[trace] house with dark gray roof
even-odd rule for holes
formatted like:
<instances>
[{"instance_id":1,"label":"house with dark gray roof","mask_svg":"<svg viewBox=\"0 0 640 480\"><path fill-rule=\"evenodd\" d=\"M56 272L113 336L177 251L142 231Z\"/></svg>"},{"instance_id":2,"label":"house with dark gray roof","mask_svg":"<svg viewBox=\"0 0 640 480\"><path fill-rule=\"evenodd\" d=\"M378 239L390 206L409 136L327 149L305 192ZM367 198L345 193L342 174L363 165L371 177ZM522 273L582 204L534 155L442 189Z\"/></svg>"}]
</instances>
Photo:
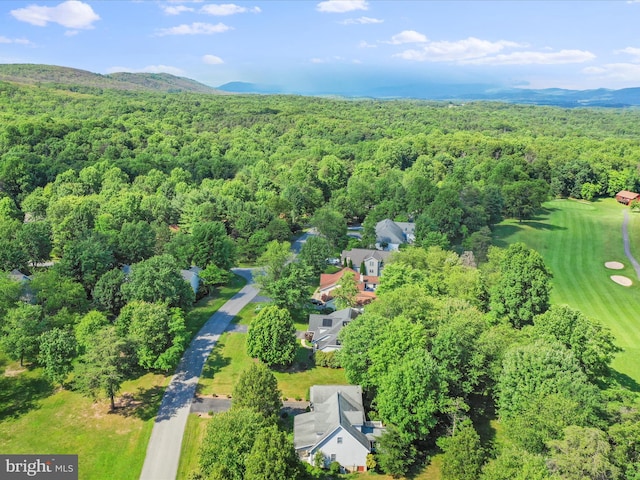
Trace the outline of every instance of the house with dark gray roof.
<instances>
[{"instance_id":1,"label":"house with dark gray roof","mask_svg":"<svg viewBox=\"0 0 640 480\"><path fill-rule=\"evenodd\" d=\"M375 230L376 234L376 248L379 248L383 250L398 250L399 245L407 243L413 243L415 239L415 224L410 222L395 222L389 219L384 219L376 224Z\"/></svg>"},{"instance_id":2,"label":"house with dark gray roof","mask_svg":"<svg viewBox=\"0 0 640 480\"><path fill-rule=\"evenodd\" d=\"M310 390L310 412L294 416L294 445L302 460L312 464L319 451L324 458L324 463L326 467L332 462L338 462L346 471L366 471L366 457L373 451L374 442L385 430L380 422L366 421L362 398L362 388L356 385L313 385Z\"/></svg>"},{"instance_id":3,"label":"house with dark gray roof","mask_svg":"<svg viewBox=\"0 0 640 480\"><path fill-rule=\"evenodd\" d=\"M341 348L340 344L337 338L340 331L345 326L352 320L356 318L359 312L352 308L347 308L328 314L311 314L309 317L309 325L307 338L312 342L314 350L319 350L325 352L337 350Z\"/></svg>"},{"instance_id":4,"label":"house with dark gray roof","mask_svg":"<svg viewBox=\"0 0 640 480\"><path fill-rule=\"evenodd\" d=\"M341 260L344 265L345 261L347 265L351 262L353 269L364 275L379 277L380 276L385 263L391 255L391 252L371 249L353 249L349 250L343 250L341 256ZM360 266L364 262L366 270L365 272L360 272Z\"/></svg>"}]
</instances>

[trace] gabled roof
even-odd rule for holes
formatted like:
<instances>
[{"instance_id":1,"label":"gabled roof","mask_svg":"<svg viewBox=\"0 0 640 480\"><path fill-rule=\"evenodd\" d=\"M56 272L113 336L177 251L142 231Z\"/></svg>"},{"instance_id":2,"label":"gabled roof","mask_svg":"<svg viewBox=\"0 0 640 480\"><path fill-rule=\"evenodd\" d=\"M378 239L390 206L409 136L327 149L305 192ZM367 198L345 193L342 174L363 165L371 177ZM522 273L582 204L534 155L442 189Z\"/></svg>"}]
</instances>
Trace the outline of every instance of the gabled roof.
<instances>
[{"instance_id":1,"label":"gabled roof","mask_svg":"<svg viewBox=\"0 0 640 480\"><path fill-rule=\"evenodd\" d=\"M341 259L350 258L354 266L359 268L360 264L364 261L368 260L369 258L373 258L379 261L387 261L392 252L370 249L353 249L351 250L343 250L341 255Z\"/></svg>"},{"instance_id":2,"label":"gabled roof","mask_svg":"<svg viewBox=\"0 0 640 480\"><path fill-rule=\"evenodd\" d=\"M338 385L311 386L310 397L313 410L309 413L298 415L294 418L294 445L296 449L306 449L312 451L317 448L340 427L347 432L367 449L371 450L371 444L366 435L359 430L365 423L364 410L362 403L362 392L360 386Z\"/></svg>"},{"instance_id":3,"label":"gabled roof","mask_svg":"<svg viewBox=\"0 0 640 480\"><path fill-rule=\"evenodd\" d=\"M385 219L377 223L375 228L376 238L379 243L398 244L407 243L407 237L413 235L415 231L415 224L410 222L395 222L389 219Z\"/></svg>"},{"instance_id":4,"label":"gabled roof","mask_svg":"<svg viewBox=\"0 0 640 480\"><path fill-rule=\"evenodd\" d=\"M321 350L328 346L337 345L337 338L338 334L345 324L354 319L358 315L357 311L351 308L346 308L327 315L313 314L309 315L309 331L313 332L313 341L318 349Z\"/></svg>"},{"instance_id":5,"label":"gabled roof","mask_svg":"<svg viewBox=\"0 0 640 480\"><path fill-rule=\"evenodd\" d=\"M9 279L18 282L27 282L31 280L31 278L17 269L13 269L8 275Z\"/></svg>"},{"instance_id":6,"label":"gabled roof","mask_svg":"<svg viewBox=\"0 0 640 480\"><path fill-rule=\"evenodd\" d=\"M196 266L191 266L188 270L182 269L180 271L182 277L185 281L190 282L194 277L198 277L200 272L202 271L202 269Z\"/></svg>"},{"instance_id":7,"label":"gabled roof","mask_svg":"<svg viewBox=\"0 0 640 480\"><path fill-rule=\"evenodd\" d=\"M320 274L320 283L319 288L322 289L329 287L336 284L342 277L347 272L352 272L355 276L356 280L360 279L359 278L359 274L354 270L350 268L344 268L339 271L333 274Z\"/></svg>"},{"instance_id":8,"label":"gabled roof","mask_svg":"<svg viewBox=\"0 0 640 480\"><path fill-rule=\"evenodd\" d=\"M620 197L625 198L632 200L638 198L640 194L624 190L617 193L616 197Z\"/></svg>"}]
</instances>

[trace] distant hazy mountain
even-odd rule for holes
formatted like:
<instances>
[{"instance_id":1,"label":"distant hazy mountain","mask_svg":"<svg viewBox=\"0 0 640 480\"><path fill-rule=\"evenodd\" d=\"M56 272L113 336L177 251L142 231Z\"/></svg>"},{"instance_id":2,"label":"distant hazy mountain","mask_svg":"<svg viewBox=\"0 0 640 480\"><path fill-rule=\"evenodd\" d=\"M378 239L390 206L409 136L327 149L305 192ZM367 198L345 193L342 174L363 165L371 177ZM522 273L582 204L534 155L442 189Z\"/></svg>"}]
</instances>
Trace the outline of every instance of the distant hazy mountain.
<instances>
[{"instance_id":1,"label":"distant hazy mountain","mask_svg":"<svg viewBox=\"0 0 640 480\"><path fill-rule=\"evenodd\" d=\"M465 101L482 100L524 104L551 105L566 107L595 106L608 107L619 107L640 106L640 88L630 88L618 90L599 89L591 90L503 88L485 84L453 84L431 83L383 86L368 86L364 84L360 88L342 89L338 87L331 89L321 89L313 91L297 89L288 90L282 87L242 82L233 82L218 86L218 90L236 93L272 94L333 95L356 98L360 97L388 99L397 98L409 98L448 101Z\"/></svg>"},{"instance_id":2,"label":"distant hazy mountain","mask_svg":"<svg viewBox=\"0 0 640 480\"><path fill-rule=\"evenodd\" d=\"M105 75L98 74L83 70L66 67L32 64L0 64L0 80L19 83L67 86L75 86L95 88L126 90L141 90L161 92L186 92L209 93L222 93L215 89L190 79L163 73L154 74L150 73L134 73L122 72Z\"/></svg>"},{"instance_id":3,"label":"distant hazy mountain","mask_svg":"<svg viewBox=\"0 0 640 480\"><path fill-rule=\"evenodd\" d=\"M232 82L222 85L216 89L193 80L164 73L134 73L122 72L104 75L67 67L30 64L0 64L0 80L19 83L52 85L62 88L76 89L91 88L167 92L191 92L215 94L287 94L333 96L352 98L377 98L384 99L407 98L446 101L473 101L482 100L524 104L551 105L566 107L595 106L604 107L621 107L640 106L640 88L629 88L617 90L600 89L588 90L505 88L489 84L423 83L377 85L372 81L352 82L350 86L342 86L336 82L324 87L294 88L243 82Z\"/></svg>"},{"instance_id":4,"label":"distant hazy mountain","mask_svg":"<svg viewBox=\"0 0 640 480\"><path fill-rule=\"evenodd\" d=\"M218 87L217 90L233 93L242 93L265 94L295 93L293 92L286 92L281 88L276 86L264 85L238 81L227 83Z\"/></svg>"}]
</instances>

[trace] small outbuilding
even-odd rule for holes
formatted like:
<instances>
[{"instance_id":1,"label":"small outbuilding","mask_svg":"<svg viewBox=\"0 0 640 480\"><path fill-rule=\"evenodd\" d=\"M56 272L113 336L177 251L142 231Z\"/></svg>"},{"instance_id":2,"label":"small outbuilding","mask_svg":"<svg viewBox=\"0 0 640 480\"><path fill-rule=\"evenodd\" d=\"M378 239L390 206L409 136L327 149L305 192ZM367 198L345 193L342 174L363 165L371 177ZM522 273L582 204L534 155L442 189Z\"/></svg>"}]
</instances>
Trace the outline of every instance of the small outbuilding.
<instances>
[{"instance_id":1,"label":"small outbuilding","mask_svg":"<svg viewBox=\"0 0 640 480\"><path fill-rule=\"evenodd\" d=\"M639 193L632 192L624 190L617 193L615 199L620 203L627 205L631 202L639 199L640 195Z\"/></svg>"}]
</instances>

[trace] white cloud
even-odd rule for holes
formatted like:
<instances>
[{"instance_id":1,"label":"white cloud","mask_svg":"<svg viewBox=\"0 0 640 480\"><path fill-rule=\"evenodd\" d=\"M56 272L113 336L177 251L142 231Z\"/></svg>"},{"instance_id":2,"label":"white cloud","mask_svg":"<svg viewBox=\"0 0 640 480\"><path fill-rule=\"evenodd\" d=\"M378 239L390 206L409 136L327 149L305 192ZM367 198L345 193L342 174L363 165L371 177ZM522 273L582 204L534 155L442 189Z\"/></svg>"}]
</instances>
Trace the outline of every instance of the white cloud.
<instances>
[{"instance_id":1,"label":"white cloud","mask_svg":"<svg viewBox=\"0 0 640 480\"><path fill-rule=\"evenodd\" d=\"M358 46L360 48L377 48L377 45L373 44L370 44L364 40L360 42Z\"/></svg>"},{"instance_id":2,"label":"white cloud","mask_svg":"<svg viewBox=\"0 0 640 480\"><path fill-rule=\"evenodd\" d=\"M166 15L178 15L184 12L193 12L194 10L193 8L182 5L173 6L171 5L161 5L161 7Z\"/></svg>"},{"instance_id":3,"label":"white cloud","mask_svg":"<svg viewBox=\"0 0 640 480\"><path fill-rule=\"evenodd\" d=\"M188 24L184 24L174 27L161 29L157 32L157 36L176 35L199 35L197 34L208 35L218 33L222 33L232 29L233 28L221 23L215 24L215 25L206 23L196 22L189 25Z\"/></svg>"},{"instance_id":4,"label":"white cloud","mask_svg":"<svg viewBox=\"0 0 640 480\"><path fill-rule=\"evenodd\" d=\"M361 24L379 24L384 22L384 20L368 17L363 16L363 17L348 19L347 18L346 20L339 22L344 25Z\"/></svg>"},{"instance_id":5,"label":"white cloud","mask_svg":"<svg viewBox=\"0 0 640 480\"><path fill-rule=\"evenodd\" d=\"M261 9L257 7L248 8L233 4L211 4L203 6L200 10L200 14L201 13L218 16L225 16L248 12L255 13L260 13Z\"/></svg>"},{"instance_id":6,"label":"white cloud","mask_svg":"<svg viewBox=\"0 0 640 480\"><path fill-rule=\"evenodd\" d=\"M107 73L125 72L134 73L167 73L178 76L183 75L184 71L176 67L169 66L163 65L150 65L139 69L135 69L127 67L117 66L111 67L107 69Z\"/></svg>"},{"instance_id":7,"label":"white cloud","mask_svg":"<svg viewBox=\"0 0 640 480\"><path fill-rule=\"evenodd\" d=\"M405 30L400 33L393 36L392 37L390 42L385 42L395 45L411 43L423 43L429 41L425 35L413 30Z\"/></svg>"},{"instance_id":8,"label":"white cloud","mask_svg":"<svg viewBox=\"0 0 640 480\"><path fill-rule=\"evenodd\" d=\"M583 63L597 58L594 54L588 51L576 50L562 50L557 52L547 52L525 51L474 59L464 62L468 63L490 65L528 65L532 64L549 65L579 63Z\"/></svg>"},{"instance_id":9,"label":"white cloud","mask_svg":"<svg viewBox=\"0 0 640 480\"><path fill-rule=\"evenodd\" d=\"M640 83L640 64L632 63L612 63L603 65L600 67L588 67L582 70L583 73L594 76L599 80L625 84L630 86L634 86Z\"/></svg>"},{"instance_id":10,"label":"white cloud","mask_svg":"<svg viewBox=\"0 0 640 480\"><path fill-rule=\"evenodd\" d=\"M22 38L9 38L4 36L0 36L0 44L9 44L30 45L34 45L29 40Z\"/></svg>"},{"instance_id":11,"label":"white cloud","mask_svg":"<svg viewBox=\"0 0 640 480\"><path fill-rule=\"evenodd\" d=\"M420 49L408 50L395 55L394 56L408 60L417 61L446 62L456 62L469 61L473 59L478 59L490 55L495 54L508 47L518 47L523 46L517 43L503 40L494 42L478 39L474 37L469 38L453 42L447 41L430 42Z\"/></svg>"},{"instance_id":12,"label":"white cloud","mask_svg":"<svg viewBox=\"0 0 640 480\"><path fill-rule=\"evenodd\" d=\"M582 73L589 74L602 74L607 72L607 70L608 69L600 67L592 66L591 67L587 67L583 69L582 68Z\"/></svg>"},{"instance_id":13,"label":"white cloud","mask_svg":"<svg viewBox=\"0 0 640 480\"><path fill-rule=\"evenodd\" d=\"M326 63L326 61L322 59L318 58L313 58L309 61L311 61L311 63L318 64Z\"/></svg>"},{"instance_id":14,"label":"white cloud","mask_svg":"<svg viewBox=\"0 0 640 480\"><path fill-rule=\"evenodd\" d=\"M77 35L80 32L77 30L68 30L66 31L65 31L64 35L69 37Z\"/></svg>"},{"instance_id":15,"label":"white cloud","mask_svg":"<svg viewBox=\"0 0 640 480\"><path fill-rule=\"evenodd\" d=\"M207 64L214 65L223 64L224 62L220 57L213 55L207 54L202 57L202 61Z\"/></svg>"},{"instance_id":16,"label":"white cloud","mask_svg":"<svg viewBox=\"0 0 640 480\"><path fill-rule=\"evenodd\" d=\"M45 26L49 23L56 23L65 27L73 29L89 29L93 28L93 23L101 18L93 11L92 6L77 0L68 0L53 7L33 5L23 8L13 10L9 13L18 20L23 21L38 26Z\"/></svg>"},{"instance_id":17,"label":"white cloud","mask_svg":"<svg viewBox=\"0 0 640 480\"><path fill-rule=\"evenodd\" d=\"M632 47L626 47L626 48L619 50L618 50L613 53L620 54L626 54L630 55L634 57L632 61L636 62L640 62L640 48Z\"/></svg>"},{"instance_id":18,"label":"white cloud","mask_svg":"<svg viewBox=\"0 0 640 480\"><path fill-rule=\"evenodd\" d=\"M316 9L321 12L328 13L344 13L357 10L368 10L368 2L365 0L326 0L317 4Z\"/></svg>"}]
</instances>

